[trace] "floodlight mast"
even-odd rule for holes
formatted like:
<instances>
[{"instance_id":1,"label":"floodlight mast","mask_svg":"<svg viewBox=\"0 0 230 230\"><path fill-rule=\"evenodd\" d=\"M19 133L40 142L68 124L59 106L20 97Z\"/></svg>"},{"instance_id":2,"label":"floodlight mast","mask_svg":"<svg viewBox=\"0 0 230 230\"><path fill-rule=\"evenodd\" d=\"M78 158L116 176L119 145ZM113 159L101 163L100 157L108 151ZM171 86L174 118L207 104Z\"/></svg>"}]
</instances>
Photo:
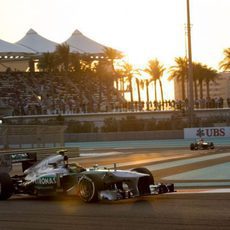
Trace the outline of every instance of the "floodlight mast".
<instances>
[{"instance_id":1,"label":"floodlight mast","mask_svg":"<svg viewBox=\"0 0 230 230\"><path fill-rule=\"evenodd\" d=\"M189 122L189 126L192 127L193 125L193 120L194 106L193 89L193 73L192 56L191 39L191 32L190 15L190 0L187 0L187 32L188 50L188 90L188 110Z\"/></svg>"}]
</instances>

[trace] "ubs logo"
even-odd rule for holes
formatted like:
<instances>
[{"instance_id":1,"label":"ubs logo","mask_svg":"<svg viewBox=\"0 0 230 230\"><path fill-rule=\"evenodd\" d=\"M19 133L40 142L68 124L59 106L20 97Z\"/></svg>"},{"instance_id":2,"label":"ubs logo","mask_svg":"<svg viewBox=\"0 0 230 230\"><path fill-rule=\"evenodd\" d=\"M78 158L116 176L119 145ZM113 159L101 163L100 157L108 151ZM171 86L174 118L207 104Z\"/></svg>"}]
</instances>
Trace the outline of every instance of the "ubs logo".
<instances>
[{"instance_id":1,"label":"ubs logo","mask_svg":"<svg viewBox=\"0 0 230 230\"><path fill-rule=\"evenodd\" d=\"M199 128L201 129L197 129L196 134L196 136L201 137L205 136L210 137L221 137L225 136L225 128L211 128L203 129Z\"/></svg>"},{"instance_id":2,"label":"ubs logo","mask_svg":"<svg viewBox=\"0 0 230 230\"><path fill-rule=\"evenodd\" d=\"M203 129L198 129L196 133L196 136L200 137L205 136L205 133Z\"/></svg>"}]
</instances>

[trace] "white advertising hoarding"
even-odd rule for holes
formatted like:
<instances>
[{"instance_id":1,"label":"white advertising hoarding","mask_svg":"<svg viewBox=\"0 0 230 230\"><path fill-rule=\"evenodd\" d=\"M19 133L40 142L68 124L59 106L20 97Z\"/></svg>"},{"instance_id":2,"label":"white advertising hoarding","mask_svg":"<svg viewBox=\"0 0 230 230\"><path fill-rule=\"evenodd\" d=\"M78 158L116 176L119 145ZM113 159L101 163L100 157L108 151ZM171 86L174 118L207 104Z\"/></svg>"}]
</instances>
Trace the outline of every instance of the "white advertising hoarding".
<instances>
[{"instance_id":1,"label":"white advertising hoarding","mask_svg":"<svg viewBox=\"0 0 230 230\"><path fill-rule=\"evenodd\" d=\"M200 128L185 128L184 131L184 139L191 139L202 138L217 138L226 137L230 137L230 127L204 127Z\"/></svg>"}]
</instances>

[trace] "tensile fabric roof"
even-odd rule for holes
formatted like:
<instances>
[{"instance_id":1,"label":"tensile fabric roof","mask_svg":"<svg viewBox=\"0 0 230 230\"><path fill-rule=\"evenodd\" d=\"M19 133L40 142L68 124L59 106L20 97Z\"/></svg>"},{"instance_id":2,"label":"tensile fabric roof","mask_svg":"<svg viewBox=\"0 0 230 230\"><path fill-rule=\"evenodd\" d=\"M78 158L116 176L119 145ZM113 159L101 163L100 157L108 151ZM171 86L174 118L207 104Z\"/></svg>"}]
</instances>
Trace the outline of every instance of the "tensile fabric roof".
<instances>
[{"instance_id":1,"label":"tensile fabric roof","mask_svg":"<svg viewBox=\"0 0 230 230\"><path fill-rule=\"evenodd\" d=\"M45 38L40 35L35 31L32 29L30 29L22 39L15 43L22 46L23 46L32 50L36 53L39 53L54 52L58 43L51 41Z\"/></svg>"},{"instance_id":2,"label":"tensile fabric roof","mask_svg":"<svg viewBox=\"0 0 230 230\"><path fill-rule=\"evenodd\" d=\"M82 34L79 30L75 30L73 33L65 42L66 43L70 46L70 52L75 52L93 54L99 54L104 52L104 48L106 47L96 42Z\"/></svg>"},{"instance_id":3,"label":"tensile fabric roof","mask_svg":"<svg viewBox=\"0 0 230 230\"><path fill-rule=\"evenodd\" d=\"M35 52L33 51L32 50L20 45L11 43L8 42L0 39L0 55L8 55L6 56L13 55L17 55L32 54Z\"/></svg>"}]
</instances>

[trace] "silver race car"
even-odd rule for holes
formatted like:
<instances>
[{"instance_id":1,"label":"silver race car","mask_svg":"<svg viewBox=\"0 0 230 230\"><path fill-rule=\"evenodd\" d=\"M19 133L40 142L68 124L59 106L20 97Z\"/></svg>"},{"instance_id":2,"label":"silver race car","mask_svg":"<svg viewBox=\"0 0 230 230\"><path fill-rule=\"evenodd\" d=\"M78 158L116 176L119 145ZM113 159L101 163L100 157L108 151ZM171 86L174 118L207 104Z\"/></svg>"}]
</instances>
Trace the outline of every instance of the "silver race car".
<instances>
[{"instance_id":1,"label":"silver race car","mask_svg":"<svg viewBox=\"0 0 230 230\"><path fill-rule=\"evenodd\" d=\"M5 200L9 198L14 194L21 194L53 196L60 194L74 194L80 197L85 202L95 202L99 200L111 200L111 201L138 197L143 196L174 192L174 184L154 184L154 180L153 176L149 170L145 168L137 168L130 170L118 170L115 163L113 169L101 169L97 166L90 168L84 168L76 164L72 164L68 163L68 158L64 151L59 151L57 154L49 156L38 162L36 162L36 153L19 153L5 154L0 157L0 200ZM22 163L23 172L22 175L18 175L10 176L10 172L14 163Z\"/></svg>"},{"instance_id":2,"label":"silver race car","mask_svg":"<svg viewBox=\"0 0 230 230\"><path fill-rule=\"evenodd\" d=\"M201 137L201 139L197 140L194 142L190 144L190 150L201 150L214 149L214 143L212 142L208 142L204 141Z\"/></svg>"}]
</instances>

